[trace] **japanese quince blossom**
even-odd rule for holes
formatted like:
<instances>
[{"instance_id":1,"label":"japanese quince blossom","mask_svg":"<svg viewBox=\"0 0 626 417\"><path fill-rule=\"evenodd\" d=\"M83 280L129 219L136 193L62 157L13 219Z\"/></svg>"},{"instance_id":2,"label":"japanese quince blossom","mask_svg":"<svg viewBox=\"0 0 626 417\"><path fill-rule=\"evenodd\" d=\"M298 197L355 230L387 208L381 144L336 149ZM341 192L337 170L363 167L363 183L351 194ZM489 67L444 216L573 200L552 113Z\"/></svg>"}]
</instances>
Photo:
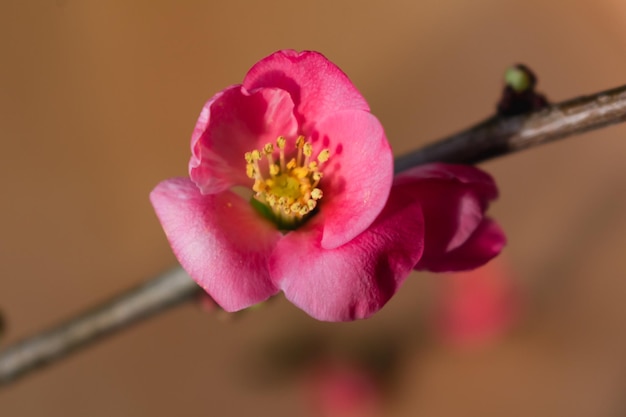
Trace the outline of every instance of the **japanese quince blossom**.
<instances>
[{"instance_id":1,"label":"japanese quince blossom","mask_svg":"<svg viewBox=\"0 0 626 417\"><path fill-rule=\"evenodd\" d=\"M496 188L489 176L473 168L438 164L414 169L398 177L394 186L392 153L381 124L369 111L369 106L345 74L320 53L285 50L272 54L253 66L240 85L233 85L215 95L205 104L192 134L189 177L164 180L151 192L151 201L178 260L191 277L226 311L236 311L260 302L282 291L293 304L319 320L342 321L368 317L380 309L393 295L413 268L437 270L471 268L497 255L505 240L496 224L482 217L488 200L496 197Z\"/></svg>"}]
</instances>

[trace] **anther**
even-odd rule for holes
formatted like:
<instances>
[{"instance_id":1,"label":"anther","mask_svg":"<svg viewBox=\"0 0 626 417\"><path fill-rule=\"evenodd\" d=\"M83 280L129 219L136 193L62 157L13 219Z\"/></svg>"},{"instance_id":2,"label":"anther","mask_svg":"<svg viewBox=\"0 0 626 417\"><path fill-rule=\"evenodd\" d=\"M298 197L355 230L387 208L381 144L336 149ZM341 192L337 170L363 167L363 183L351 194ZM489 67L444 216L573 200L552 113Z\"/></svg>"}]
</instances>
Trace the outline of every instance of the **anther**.
<instances>
[{"instance_id":1,"label":"anther","mask_svg":"<svg viewBox=\"0 0 626 417\"><path fill-rule=\"evenodd\" d=\"M303 148L303 152L305 156L310 157L312 154L312 145L308 142L304 144Z\"/></svg>"},{"instance_id":2,"label":"anther","mask_svg":"<svg viewBox=\"0 0 626 417\"><path fill-rule=\"evenodd\" d=\"M306 177L309 173L309 172L306 168L302 167L297 167L299 168L294 168L292 172L294 173L297 178L301 179Z\"/></svg>"},{"instance_id":3,"label":"anther","mask_svg":"<svg viewBox=\"0 0 626 417\"><path fill-rule=\"evenodd\" d=\"M330 151L327 149L323 149L318 155L317 160L321 163L327 162L330 156Z\"/></svg>"},{"instance_id":4,"label":"anther","mask_svg":"<svg viewBox=\"0 0 626 417\"><path fill-rule=\"evenodd\" d=\"M323 193L321 189L318 188L314 188L311 192L311 196L314 200L318 200L322 198L323 197Z\"/></svg>"}]
</instances>

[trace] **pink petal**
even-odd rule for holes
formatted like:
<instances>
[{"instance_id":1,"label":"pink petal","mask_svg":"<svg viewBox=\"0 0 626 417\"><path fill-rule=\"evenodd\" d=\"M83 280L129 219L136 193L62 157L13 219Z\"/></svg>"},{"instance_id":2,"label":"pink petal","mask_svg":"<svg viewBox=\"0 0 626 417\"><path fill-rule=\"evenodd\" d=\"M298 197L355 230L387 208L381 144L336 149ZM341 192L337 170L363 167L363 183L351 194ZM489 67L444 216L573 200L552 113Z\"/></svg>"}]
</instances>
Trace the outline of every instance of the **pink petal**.
<instances>
[{"instance_id":1,"label":"pink petal","mask_svg":"<svg viewBox=\"0 0 626 417\"><path fill-rule=\"evenodd\" d=\"M414 183L415 180L437 180L435 179L457 182L468 186L479 195L480 199L484 201L490 201L498 198L498 190L494 180L489 174L473 166L441 163L433 163L416 167L401 173L396 176L395 183L400 185L406 183Z\"/></svg>"},{"instance_id":2,"label":"pink petal","mask_svg":"<svg viewBox=\"0 0 626 417\"><path fill-rule=\"evenodd\" d=\"M483 219L482 202L471 189L455 181L437 180L428 180L415 183L412 187L404 186L405 191L418 197L421 203L425 218L426 241L425 256L437 255L441 253L447 253L463 244L472 234Z\"/></svg>"},{"instance_id":3,"label":"pink petal","mask_svg":"<svg viewBox=\"0 0 626 417\"><path fill-rule=\"evenodd\" d=\"M203 194L211 194L221 192L235 185L251 186L252 182L246 175L245 153L255 149L261 149L263 145L270 142L274 144L278 136L292 137L296 136L298 127L293 112L293 103L288 93L278 89L259 89L251 93L241 86L233 86L219 93L205 104L193 132L191 142L192 156L189 163L189 172L191 178L201 190Z\"/></svg>"},{"instance_id":4,"label":"pink petal","mask_svg":"<svg viewBox=\"0 0 626 417\"><path fill-rule=\"evenodd\" d=\"M310 125L326 115L344 109L356 109L369 111L369 107L365 100L346 75L340 69L321 54L316 52L306 51L299 53L292 50L284 50L275 53L260 61L251 68L244 80L243 85L249 90L271 87L282 89L290 93L295 104L298 117L304 132L308 132Z\"/></svg>"},{"instance_id":5,"label":"pink petal","mask_svg":"<svg viewBox=\"0 0 626 417\"><path fill-rule=\"evenodd\" d=\"M359 236L339 248L325 250L321 245L321 231L319 227L289 233L278 244L270 262L271 275L285 293L286 298L313 317L320 320L333 321L345 321L369 317L383 307L400 286L422 254L423 223L419 203L411 200L403 194L392 192L387 205L373 224Z\"/></svg>"},{"instance_id":6,"label":"pink petal","mask_svg":"<svg viewBox=\"0 0 626 417\"><path fill-rule=\"evenodd\" d=\"M463 245L447 253L435 253L429 256L424 256L417 265L415 269L426 270L437 272L466 271L482 266L499 254L506 244L506 238L504 233L497 223L490 219L485 218Z\"/></svg>"},{"instance_id":7,"label":"pink petal","mask_svg":"<svg viewBox=\"0 0 626 417\"><path fill-rule=\"evenodd\" d=\"M178 178L163 181L151 192L150 199L176 256L183 267L198 284L226 311L235 311L262 302L279 291L269 278L268 259L280 235L273 225L258 216L247 202L230 191L208 195L202 195L199 190L188 178Z\"/></svg>"},{"instance_id":8,"label":"pink petal","mask_svg":"<svg viewBox=\"0 0 626 417\"><path fill-rule=\"evenodd\" d=\"M343 245L365 230L376 218L385 205L393 179L393 156L380 122L371 113L360 111L343 111L328 116L319 123L313 137L315 144L319 149L326 148L330 149L330 158L323 168L324 176L320 184L325 196L320 201L320 213L324 226L321 244L324 249L331 249Z\"/></svg>"}]
</instances>

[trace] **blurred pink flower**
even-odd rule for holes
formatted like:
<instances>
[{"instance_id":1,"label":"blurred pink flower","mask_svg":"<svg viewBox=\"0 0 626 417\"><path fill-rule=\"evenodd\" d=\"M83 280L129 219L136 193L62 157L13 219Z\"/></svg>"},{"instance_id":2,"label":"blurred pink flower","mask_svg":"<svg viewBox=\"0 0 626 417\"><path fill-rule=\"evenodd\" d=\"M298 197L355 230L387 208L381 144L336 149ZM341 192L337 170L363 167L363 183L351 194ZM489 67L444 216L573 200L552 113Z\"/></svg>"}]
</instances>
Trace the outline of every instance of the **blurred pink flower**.
<instances>
[{"instance_id":1,"label":"blurred pink flower","mask_svg":"<svg viewBox=\"0 0 626 417\"><path fill-rule=\"evenodd\" d=\"M471 268L496 255L504 241L499 228L482 217L488 200L495 197L495 187L489 177L474 168L437 164L414 169L399 177L393 187L393 157L381 124L369 111L368 105L344 73L318 52L279 51L255 64L240 84L229 87L206 102L191 137L190 178L176 178L163 181L151 192L151 201L178 260L195 281L226 311L235 311L254 305L281 291L294 304L319 320L342 321L368 317L383 307L414 267L433 270ZM249 199L232 191L234 187L248 189ZM419 264L426 241L427 260ZM424 220L434 225L424 232Z\"/></svg>"},{"instance_id":2,"label":"blurred pink flower","mask_svg":"<svg viewBox=\"0 0 626 417\"><path fill-rule=\"evenodd\" d=\"M304 395L316 417L373 417L383 415L384 395L378 380L366 370L360 367L347 363L329 361L320 364L311 372L307 374L303 381Z\"/></svg>"},{"instance_id":3,"label":"blurred pink flower","mask_svg":"<svg viewBox=\"0 0 626 417\"><path fill-rule=\"evenodd\" d=\"M436 308L435 327L439 335L446 343L461 348L480 347L496 340L512 327L520 315L522 308L522 291L502 259L498 259L482 267L469 272L451 274L440 278L440 298Z\"/></svg>"}]
</instances>

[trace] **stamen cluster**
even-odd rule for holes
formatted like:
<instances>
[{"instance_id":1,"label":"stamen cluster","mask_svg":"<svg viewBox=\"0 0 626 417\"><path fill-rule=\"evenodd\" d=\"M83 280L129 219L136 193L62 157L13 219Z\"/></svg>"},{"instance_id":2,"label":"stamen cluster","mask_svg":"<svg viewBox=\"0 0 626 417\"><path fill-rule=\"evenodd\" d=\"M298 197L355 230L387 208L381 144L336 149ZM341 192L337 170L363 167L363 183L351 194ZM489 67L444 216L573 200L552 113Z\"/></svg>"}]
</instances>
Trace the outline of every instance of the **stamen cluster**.
<instances>
[{"instance_id":1,"label":"stamen cluster","mask_svg":"<svg viewBox=\"0 0 626 417\"><path fill-rule=\"evenodd\" d=\"M255 193L253 198L270 208L272 214L279 225L295 226L301 223L316 207L323 194L322 190L318 186L323 174L320 169L321 165L328 161L330 154L329 150L325 149L319 152L316 158L312 158L313 150L311 143L305 141L305 136L299 136L296 141L296 155L288 160L285 153L286 139L281 136L276 139L277 156L274 144L270 143L265 144L261 150L254 150L245 154L247 176L255 181L252 188ZM267 161L268 167L264 176L259 163L264 157Z\"/></svg>"}]
</instances>

